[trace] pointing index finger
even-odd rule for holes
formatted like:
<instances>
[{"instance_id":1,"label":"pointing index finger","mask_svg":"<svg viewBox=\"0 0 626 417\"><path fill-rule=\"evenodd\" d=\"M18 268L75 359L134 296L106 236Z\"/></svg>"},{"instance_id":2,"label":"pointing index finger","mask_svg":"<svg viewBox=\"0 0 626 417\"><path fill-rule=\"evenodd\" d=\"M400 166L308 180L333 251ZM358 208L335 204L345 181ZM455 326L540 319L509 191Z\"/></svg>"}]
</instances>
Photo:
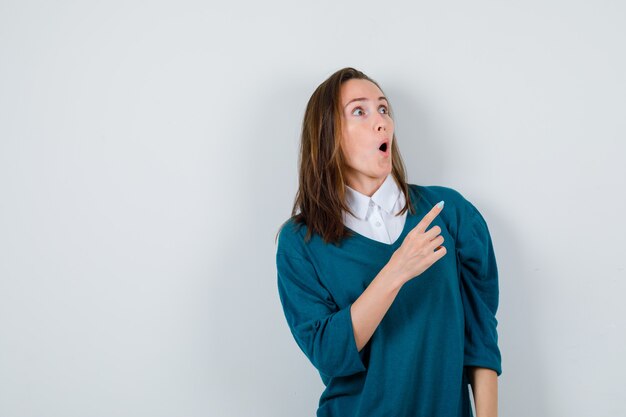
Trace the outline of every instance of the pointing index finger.
<instances>
[{"instance_id":1,"label":"pointing index finger","mask_svg":"<svg viewBox=\"0 0 626 417\"><path fill-rule=\"evenodd\" d=\"M414 230L419 233L423 233L425 230L439 213L442 211L444 205L444 201L442 200L433 207L423 218L415 227Z\"/></svg>"}]
</instances>

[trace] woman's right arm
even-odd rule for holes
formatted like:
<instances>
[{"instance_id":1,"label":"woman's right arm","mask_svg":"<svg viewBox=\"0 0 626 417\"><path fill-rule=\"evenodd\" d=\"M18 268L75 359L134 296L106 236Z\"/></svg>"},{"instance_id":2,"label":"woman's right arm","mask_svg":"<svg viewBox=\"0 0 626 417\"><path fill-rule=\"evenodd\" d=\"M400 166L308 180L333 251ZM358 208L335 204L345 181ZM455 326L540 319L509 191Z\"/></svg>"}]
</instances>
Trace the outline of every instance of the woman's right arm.
<instances>
[{"instance_id":1,"label":"woman's right arm","mask_svg":"<svg viewBox=\"0 0 626 417\"><path fill-rule=\"evenodd\" d=\"M425 230L435 217L443 208L443 202L440 208L436 204L427 215L408 233L400 247L395 251L390 260L359 297L353 302L350 310L354 335L358 351L360 352L370 339L390 307L404 283L419 275L447 253L443 246L438 250L434 250L445 241L440 235L441 229L436 225L427 232Z\"/></svg>"},{"instance_id":2,"label":"woman's right arm","mask_svg":"<svg viewBox=\"0 0 626 417\"><path fill-rule=\"evenodd\" d=\"M400 280L396 278L384 268L383 268L357 300L354 301L351 307L351 312L354 335L358 351L360 352L370 339L376 329L396 297L403 284Z\"/></svg>"}]
</instances>

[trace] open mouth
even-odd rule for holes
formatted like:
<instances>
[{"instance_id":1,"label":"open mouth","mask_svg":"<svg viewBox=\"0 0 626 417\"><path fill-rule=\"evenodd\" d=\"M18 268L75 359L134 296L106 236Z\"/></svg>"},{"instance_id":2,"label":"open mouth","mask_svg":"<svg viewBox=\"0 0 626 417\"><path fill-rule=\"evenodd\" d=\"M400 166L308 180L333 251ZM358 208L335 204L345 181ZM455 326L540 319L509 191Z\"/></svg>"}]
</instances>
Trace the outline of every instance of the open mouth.
<instances>
[{"instance_id":1,"label":"open mouth","mask_svg":"<svg viewBox=\"0 0 626 417\"><path fill-rule=\"evenodd\" d=\"M386 142L385 142L380 145L379 150L383 152L387 152L388 147L388 143Z\"/></svg>"}]
</instances>

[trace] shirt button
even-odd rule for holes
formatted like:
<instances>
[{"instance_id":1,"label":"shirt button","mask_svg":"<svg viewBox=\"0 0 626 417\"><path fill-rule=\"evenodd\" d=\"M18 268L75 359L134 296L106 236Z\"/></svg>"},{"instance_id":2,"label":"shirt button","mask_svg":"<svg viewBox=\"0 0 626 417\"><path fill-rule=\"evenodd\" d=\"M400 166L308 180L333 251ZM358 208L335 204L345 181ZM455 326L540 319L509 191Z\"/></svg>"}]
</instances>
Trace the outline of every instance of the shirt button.
<instances>
[{"instance_id":1,"label":"shirt button","mask_svg":"<svg viewBox=\"0 0 626 417\"><path fill-rule=\"evenodd\" d=\"M372 201L370 201L369 204L370 207L373 207L374 206L374 202Z\"/></svg>"},{"instance_id":2,"label":"shirt button","mask_svg":"<svg viewBox=\"0 0 626 417\"><path fill-rule=\"evenodd\" d=\"M378 228L379 226L380 228L381 224L380 222L376 222L375 224Z\"/></svg>"}]
</instances>

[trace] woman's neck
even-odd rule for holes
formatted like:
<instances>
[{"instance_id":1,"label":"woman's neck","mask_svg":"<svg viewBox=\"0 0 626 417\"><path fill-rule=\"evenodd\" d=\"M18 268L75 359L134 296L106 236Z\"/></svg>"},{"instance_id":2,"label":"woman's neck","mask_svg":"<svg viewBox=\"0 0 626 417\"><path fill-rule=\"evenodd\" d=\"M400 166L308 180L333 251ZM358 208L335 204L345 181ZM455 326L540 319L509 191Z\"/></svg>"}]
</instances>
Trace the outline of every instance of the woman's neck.
<instances>
[{"instance_id":1,"label":"woman's neck","mask_svg":"<svg viewBox=\"0 0 626 417\"><path fill-rule=\"evenodd\" d=\"M347 178L346 184L351 188L360 193L370 197L377 191L384 182L386 180L387 176L381 178L363 177L357 179L353 178Z\"/></svg>"}]
</instances>

